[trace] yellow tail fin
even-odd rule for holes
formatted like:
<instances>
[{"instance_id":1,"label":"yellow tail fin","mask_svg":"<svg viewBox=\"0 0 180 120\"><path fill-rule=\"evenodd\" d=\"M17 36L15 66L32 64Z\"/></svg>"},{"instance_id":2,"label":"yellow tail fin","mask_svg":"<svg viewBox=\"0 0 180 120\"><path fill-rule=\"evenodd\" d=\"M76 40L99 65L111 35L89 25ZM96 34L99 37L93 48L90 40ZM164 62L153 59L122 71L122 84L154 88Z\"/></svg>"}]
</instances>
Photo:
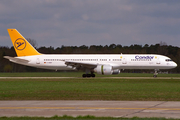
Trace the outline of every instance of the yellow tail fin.
<instances>
[{"instance_id":1,"label":"yellow tail fin","mask_svg":"<svg viewBox=\"0 0 180 120\"><path fill-rule=\"evenodd\" d=\"M15 50L18 57L23 56L29 56L36 55L40 55L40 54L27 40L15 29L7 29L13 45Z\"/></svg>"}]
</instances>

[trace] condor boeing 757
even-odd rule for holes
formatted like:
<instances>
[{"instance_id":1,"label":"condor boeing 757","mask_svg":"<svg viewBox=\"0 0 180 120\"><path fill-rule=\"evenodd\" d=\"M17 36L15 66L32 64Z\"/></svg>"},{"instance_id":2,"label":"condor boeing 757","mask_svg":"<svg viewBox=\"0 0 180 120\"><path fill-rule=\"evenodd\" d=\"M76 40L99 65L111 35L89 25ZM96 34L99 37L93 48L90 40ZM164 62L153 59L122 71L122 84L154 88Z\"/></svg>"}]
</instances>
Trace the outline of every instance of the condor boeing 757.
<instances>
[{"instance_id":1,"label":"condor boeing 757","mask_svg":"<svg viewBox=\"0 0 180 120\"><path fill-rule=\"evenodd\" d=\"M17 57L13 57L7 56L4 57L15 63L34 67L46 69L59 70L82 70L86 72L86 74L81 75L84 77L95 77L95 72L98 74L107 75L118 74L120 73L120 69L151 69L155 70L154 77L157 77L157 70L162 69L170 69L174 68L178 65L169 58L165 56L153 54L42 54L37 51L16 29L8 29L9 34L13 45L17 55Z\"/></svg>"}]
</instances>

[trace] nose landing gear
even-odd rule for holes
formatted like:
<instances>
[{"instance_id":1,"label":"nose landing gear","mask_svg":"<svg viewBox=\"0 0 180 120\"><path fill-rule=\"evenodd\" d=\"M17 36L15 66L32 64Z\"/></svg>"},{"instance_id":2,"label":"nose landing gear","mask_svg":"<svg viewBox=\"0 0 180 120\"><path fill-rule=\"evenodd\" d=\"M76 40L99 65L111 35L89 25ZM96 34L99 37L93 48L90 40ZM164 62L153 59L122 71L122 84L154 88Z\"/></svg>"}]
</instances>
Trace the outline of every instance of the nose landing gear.
<instances>
[{"instance_id":1,"label":"nose landing gear","mask_svg":"<svg viewBox=\"0 0 180 120\"><path fill-rule=\"evenodd\" d=\"M155 71L153 77L156 78L158 74L158 70L155 69Z\"/></svg>"}]
</instances>

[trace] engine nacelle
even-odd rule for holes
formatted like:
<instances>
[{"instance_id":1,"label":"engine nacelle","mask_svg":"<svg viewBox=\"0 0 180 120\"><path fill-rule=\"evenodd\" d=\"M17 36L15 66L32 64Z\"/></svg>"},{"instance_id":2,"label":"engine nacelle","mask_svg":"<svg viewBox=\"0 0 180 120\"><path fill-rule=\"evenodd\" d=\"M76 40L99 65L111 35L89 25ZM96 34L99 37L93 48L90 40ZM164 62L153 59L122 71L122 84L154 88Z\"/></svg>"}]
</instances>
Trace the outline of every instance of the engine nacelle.
<instances>
[{"instance_id":1,"label":"engine nacelle","mask_svg":"<svg viewBox=\"0 0 180 120\"><path fill-rule=\"evenodd\" d=\"M96 73L97 71L97 74L107 75L111 75L113 71L112 70L112 66L108 65L98 65L94 70Z\"/></svg>"},{"instance_id":2,"label":"engine nacelle","mask_svg":"<svg viewBox=\"0 0 180 120\"><path fill-rule=\"evenodd\" d=\"M119 69L115 70L112 69L112 66L108 65L99 65L94 69L94 73L95 72L98 74L106 75L119 74L120 72L120 70Z\"/></svg>"}]
</instances>

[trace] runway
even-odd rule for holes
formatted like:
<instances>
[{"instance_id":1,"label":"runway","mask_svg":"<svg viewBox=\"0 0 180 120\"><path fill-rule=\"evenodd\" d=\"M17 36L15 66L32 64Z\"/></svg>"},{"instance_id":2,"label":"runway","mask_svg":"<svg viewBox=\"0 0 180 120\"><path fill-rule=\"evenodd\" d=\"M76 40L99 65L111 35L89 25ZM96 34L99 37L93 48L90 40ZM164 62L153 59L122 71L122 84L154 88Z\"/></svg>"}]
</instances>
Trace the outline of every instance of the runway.
<instances>
[{"instance_id":1,"label":"runway","mask_svg":"<svg viewBox=\"0 0 180 120\"><path fill-rule=\"evenodd\" d=\"M59 101L0 101L0 116L8 116L6 117L15 116L38 116L51 117L56 115L60 116L67 115L76 117L77 116L82 115L80 116L91 115L95 116L114 117L130 117L128 118L135 117L155 117L176 118L180 118L180 102L162 101L79 101L61 100Z\"/></svg>"}]
</instances>

